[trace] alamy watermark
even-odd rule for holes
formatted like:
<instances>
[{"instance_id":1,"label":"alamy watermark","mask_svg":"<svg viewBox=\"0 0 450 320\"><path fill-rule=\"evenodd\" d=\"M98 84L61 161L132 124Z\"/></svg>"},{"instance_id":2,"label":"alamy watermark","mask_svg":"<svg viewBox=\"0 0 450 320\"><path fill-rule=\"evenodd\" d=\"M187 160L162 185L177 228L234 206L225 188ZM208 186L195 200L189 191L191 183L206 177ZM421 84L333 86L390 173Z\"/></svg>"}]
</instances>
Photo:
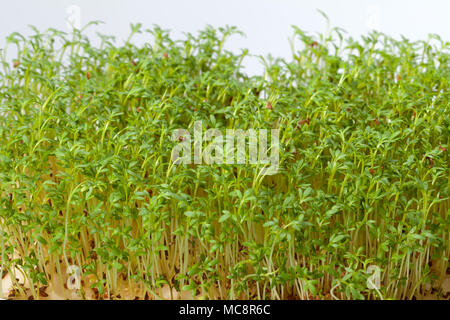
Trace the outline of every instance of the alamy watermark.
<instances>
[{"instance_id":1,"label":"alamy watermark","mask_svg":"<svg viewBox=\"0 0 450 320\"><path fill-rule=\"evenodd\" d=\"M72 4L66 8L66 12L67 16L66 21L67 27L71 30L76 29L80 29L81 25L81 10L80 6Z\"/></svg>"},{"instance_id":2,"label":"alamy watermark","mask_svg":"<svg viewBox=\"0 0 450 320\"><path fill-rule=\"evenodd\" d=\"M261 175L272 175L277 173L279 166L279 129L270 129L270 146L268 147L268 129L250 129L246 130L238 129L226 129L225 135L218 129L208 129L203 134L203 126L202 121L195 121L193 139L189 131L185 129L176 129L172 134L172 140L177 142L172 151L171 160L176 164L222 164L250 164L262 166ZM192 155L192 144L193 146L193 158ZM246 153L247 147L248 144L248 153Z\"/></svg>"},{"instance_id":3,"label":"alamy watermark","mask_svg":"<svg viewBox=\"0 0 450 320\"><path fill-rule=\"evenodd\" d=\"M381 10L380 6L375 4L372 4L367 6L366 11L366 25L369 30L379 30L381 26Z\"/></svg>"},{"instance_id":4,"label":"alamy watermark","mask_svg":"<svg viewBox=\"0 0 450 320\"><path fill-rule=\"evenodd\" d=\"M67 269L67 274L70 275L67 280L66 285L69 290L77 290L81 288L81 268L75 265L70 265Z\"/></svg>"},{"instance_id":5,"label":"alamy watermark","mask_svg":"<svg viewBox=\"0 0 450 320\"><path fill-rule=\"evenodd\" d=\"M367 273L370 274L366 282L366 284L369 290L375 290L379 296L381 300L383 300L383 296L379 289L381 288L381 270L379 266L375 265L369 265L367 269Z\"/></svg>"}]
</instances>

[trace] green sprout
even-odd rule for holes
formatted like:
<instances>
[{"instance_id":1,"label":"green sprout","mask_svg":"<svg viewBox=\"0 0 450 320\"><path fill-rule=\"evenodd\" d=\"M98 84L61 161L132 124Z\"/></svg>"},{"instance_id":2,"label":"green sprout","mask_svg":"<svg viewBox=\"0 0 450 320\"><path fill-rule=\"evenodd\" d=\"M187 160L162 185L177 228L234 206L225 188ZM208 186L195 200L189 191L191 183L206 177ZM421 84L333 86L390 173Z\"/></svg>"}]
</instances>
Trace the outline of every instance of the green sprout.
<instances>
[{"instance_id":1,"label":"green sprout","mask_svg":"<svg viewBox=\"0 0 450 320\"><path fill-rule=\"evenodd\" d=\"M450 136L449 91L449 43L432 34L426 41L397 40L375 31L357 40L346 37L338 27L324 35L312 36L294 26L291 60L263 56L264 75L247 76L242 68L248 50L236 54L226 49L226 39L240 33L235 27L207 28L195 35L187 34L183 40L172 40L168 31L156 26L148 31L136 24L126 42L119 45L112 36L100 35L101 44L95 47L80 29L69 34L52 29L26 37L14 32L7 39L1 56L0 79L0 278L11 276L13 288L8 297L44 299L46 287L66 287L70 265L81 269L81 286L65 289L63 298L106 299L349 299L413 299L426 295L431 286L444 295L440 286L447 276L449 253L449 140ZM201 121L206 128L229 129L280 129L279 171L274 175L260 176L259 166L242 164L173 164L170 153L176 143L169 138L174 129L183 128L191 132L195 121ZM380 287L369 287L370 266L377 266ZM133 45L132 36L140 32L149 39L143 46ZM18 48L14 61L6 59L9 46Z\"/></svg>"}]
</instances>

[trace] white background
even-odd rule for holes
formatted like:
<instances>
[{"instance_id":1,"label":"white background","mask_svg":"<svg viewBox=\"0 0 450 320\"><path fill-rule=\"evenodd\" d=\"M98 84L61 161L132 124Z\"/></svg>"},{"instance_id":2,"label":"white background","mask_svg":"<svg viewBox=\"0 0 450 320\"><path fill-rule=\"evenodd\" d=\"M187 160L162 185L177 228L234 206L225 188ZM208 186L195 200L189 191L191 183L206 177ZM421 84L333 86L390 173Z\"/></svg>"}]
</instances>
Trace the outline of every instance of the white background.
<instances>
[{"instance_id":1,"label":"white background","mask_svg":"<svg viewBox=\"0 0 450 320\"><path fill-rule=\"evenodd\" d=\"M68 31L67 19L75 14L67 12L70 6L75 5L80 8L79 17L82 25L93 20L103 20L106 24L89 29L88 34L94 35L97 31L116 36L119 41L126 39L130 31L129 24L141 22L145 28L150 28L154 23L171 30L174 38L181 38L183 32L196 32L207 24L215 26L234 25L246 34L245 39L235 35L228 43L228 49L238 51L242 48L248 48L252 54L271 55L281 57L290 57L288 37L292 35L292 24L310 33L325 32L326 22L316 9L322 10L329 16L331 25L343 28L355 38L373 28L396 37L403 35L412 40L425 39L429 33L439 34L443 39L448 41L450 37L450 0L320 0L314 1L292 0L163 0L156 1L132 0L0 0L0 47L4 46L5 36L15 31L25 34L32 33L26 25L33 25L42 30L51 27ZM256 58L249 58L246 63L246 72L253 74L260 72L261 68ZM137 42L150 41L150 35L135 38Z\"/></svg>"}]
</instances>

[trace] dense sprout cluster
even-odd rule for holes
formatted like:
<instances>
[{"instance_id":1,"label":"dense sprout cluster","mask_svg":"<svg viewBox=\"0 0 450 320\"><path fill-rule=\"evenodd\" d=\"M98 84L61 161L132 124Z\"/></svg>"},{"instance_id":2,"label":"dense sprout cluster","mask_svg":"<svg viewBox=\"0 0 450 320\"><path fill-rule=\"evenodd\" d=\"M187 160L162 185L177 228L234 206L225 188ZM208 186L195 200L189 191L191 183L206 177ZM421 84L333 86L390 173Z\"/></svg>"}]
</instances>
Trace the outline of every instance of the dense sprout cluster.
<instances>
[{"instance_id":1,"label":"dense sprout cluster","mask_svg":"<svg viewBox=\"0 0 450 320\"><path fill-rule=\"evenodd\" d=\"M17 292L39 298L41 287L67 281L66 269L71 265L80 266L82 285L77 294L84 298L89 290L95 291L94 298L120 298L124 286L140 298L164 298L161 289L169 287L172 298L188 290L194 298L270 299L344 299L417 298L432 288L438 288L447 275L449 252L449 212L449 43L433 35L426 41L397 40L374 31L361 40L345 39L338 28L316 38L294 28L292 60L262 58L265 68L263 76L247 76L240 67L248 51L237 54L224 49L225 39L238 31L234 28L210 28L175 42L166 31L157 27L142 32L140 25L132 25L132 33L148 34L150 42L138 47L130 40L119 46L112 37L100 35L101 44L95 47L80 30L67 34L53 29L27 37L14 33L7 40L8 47L17 46L18 56L11 64L4 50L0 78L0 216L1 274L22 272L30 288L13 281ZM280 129L280 168L276 175L259 176L259 166L247 164L173 164L171 132L181 127L191 131L196 120L201 120L205 128ZM370 266L380 274L380 287L367 285L374 279Z\"/></svg>"}]
</instances>

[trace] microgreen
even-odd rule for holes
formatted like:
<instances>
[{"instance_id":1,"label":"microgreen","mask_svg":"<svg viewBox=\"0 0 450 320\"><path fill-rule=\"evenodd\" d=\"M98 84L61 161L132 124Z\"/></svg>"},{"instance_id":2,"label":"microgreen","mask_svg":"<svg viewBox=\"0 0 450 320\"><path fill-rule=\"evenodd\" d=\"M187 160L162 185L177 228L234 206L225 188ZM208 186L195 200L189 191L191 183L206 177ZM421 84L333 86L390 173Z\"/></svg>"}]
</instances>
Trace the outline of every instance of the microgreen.
<instances>
[{"instance_id":1,"label":"microgreen","mask_svg":"<svg viewBox=\"0 0 450 320\"><path fill-rule=\"evenodd\" d=\"M196 35L189 34L182 40L171 40L169 32L158 27L145 31L140 24L132 26L131 37L123 44L116 43L113 37L101 35L101 46L95 47L79 29L69 34L52 29L27 37L15 33L9 36L2 54L0 80L0 232L1 258L0 274L23 272L30 288L13 283L20 294L28 293L38 300L43 286L66 282L69 266L79 266L84 284L76 293L85 298L90 290L96 298L125 298L124 288L140 298L164 298L163 288L168 285L171 294L189 291L197 298L300 299L410 299L426 292L428 284L442 283L448 269L449 249L449 67L449 43L432 34L427 41L397 40L375 31L359 40L345 38L338 27L325 35L312 36L295 27L292 42L292 59L261 58L265 66L264 76L246 76L241 67L248 50L236 54L226 50L225 40L238 32L234 27L207 28ZM257 166L245 164L173 164L171 132L180 127L192 132L195 120L212 129L280 129L279 171L273 176L260 176ZM378 266L381 286L375 290L367 286L371 265ZM146 33L150 41L136 47L131 38L136 33ZM13 45L19 49L14 61L7 60L7 47Z\"/></svg>"}]
</instances>

